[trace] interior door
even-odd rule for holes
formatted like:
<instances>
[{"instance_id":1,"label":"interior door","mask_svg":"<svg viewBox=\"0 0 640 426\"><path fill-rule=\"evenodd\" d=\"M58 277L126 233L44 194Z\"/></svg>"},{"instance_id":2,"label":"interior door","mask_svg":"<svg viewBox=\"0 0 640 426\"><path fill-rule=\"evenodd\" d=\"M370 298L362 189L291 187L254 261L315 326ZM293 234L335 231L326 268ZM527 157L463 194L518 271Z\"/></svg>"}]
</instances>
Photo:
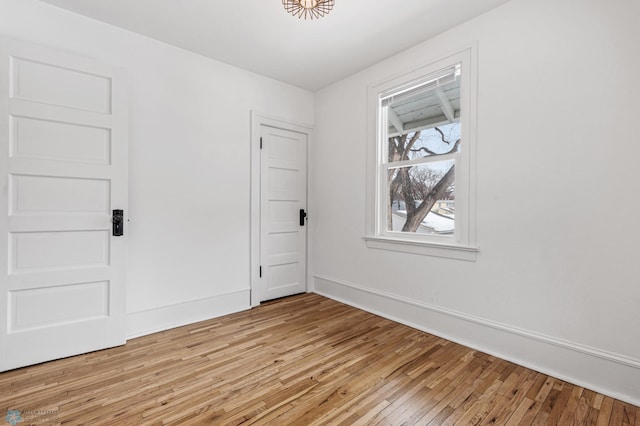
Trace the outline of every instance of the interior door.
<instances>
[{"instance_id":1,"label":"interior door","mask_svg":"<svg viewBox=\"0 0 640 426\"><path fill-rule=\"evenodd\" d=\"M307 167L307 135L295 132L261 125L261 199L260 266L261 272L259 301L263 301L304 292L306 291L306 243Z\"/></svg>"},{"instance_id":2,"label":"interior door","mask_svg":"<svg viewBox=\"0 0 640 426\"><path fill-rule=\"evenodd\" d=\"M127 135L123 77L118 70L86 58L0 37L0 179L3 189L0 199L0 371L122 344L125 340L125 262L126 236L112 236L112 209L126 209L127 162Z\"/></svg>"}]
</instances>

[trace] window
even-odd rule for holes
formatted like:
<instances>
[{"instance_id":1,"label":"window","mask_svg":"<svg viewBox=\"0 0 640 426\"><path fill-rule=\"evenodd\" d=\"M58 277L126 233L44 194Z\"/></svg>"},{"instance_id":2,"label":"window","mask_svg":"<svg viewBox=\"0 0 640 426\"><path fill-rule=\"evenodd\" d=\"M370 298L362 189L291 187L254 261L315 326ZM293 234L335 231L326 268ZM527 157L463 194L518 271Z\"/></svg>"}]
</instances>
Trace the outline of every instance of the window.
<instances>
[{"instance_id":1,"label":"window","mask_svg":"<svg viewBox=\"0 0 640 426\"><path fill-rule=\"evenodd\" d=\"M475 134L475 95L473 50L469 49L409 74L370 88L369 98L371 111L370 126L372 130L369 140L372 145L375 140L375 149L369 149L368 203L369 215L366 241L370 247L469 260L475 260L476 251L473 222L473 158Z\"/></svg>"}]
</instances>

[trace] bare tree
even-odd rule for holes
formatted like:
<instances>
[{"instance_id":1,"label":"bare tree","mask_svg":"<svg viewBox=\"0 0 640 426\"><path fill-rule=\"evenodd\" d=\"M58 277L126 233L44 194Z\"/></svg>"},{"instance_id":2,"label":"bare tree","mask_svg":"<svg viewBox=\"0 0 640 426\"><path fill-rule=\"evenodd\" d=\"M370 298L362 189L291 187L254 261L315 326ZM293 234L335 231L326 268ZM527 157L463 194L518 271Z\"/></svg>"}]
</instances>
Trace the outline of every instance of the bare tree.
<instances>
[{"instance_id":1,"label":"bare tree","mask_svg":"<svg viewBox=\"0 0 640 426\"><path fill-rule=\"evenodd\" d=\"M419 169L414 166L409 166L388 170L388 178L389 202L387 220L388 229L392 229L392 207L395 200L402 199L405 203L407 215L405 223L402 229L403 232L415 232L437 201L451 195L455 172L455 166L451 167L446 173L437 173L428 169ZM434 127L435 132L439 135L439 143L447 148L443 151L435 151L426 140L421 139L422 131L417 131L412 134L407 134L391 137L388 141L389 162L394 162L447 154L457 151L460 143L458 138L453 144L439 127Z\"/></svg>"}]
</instances>

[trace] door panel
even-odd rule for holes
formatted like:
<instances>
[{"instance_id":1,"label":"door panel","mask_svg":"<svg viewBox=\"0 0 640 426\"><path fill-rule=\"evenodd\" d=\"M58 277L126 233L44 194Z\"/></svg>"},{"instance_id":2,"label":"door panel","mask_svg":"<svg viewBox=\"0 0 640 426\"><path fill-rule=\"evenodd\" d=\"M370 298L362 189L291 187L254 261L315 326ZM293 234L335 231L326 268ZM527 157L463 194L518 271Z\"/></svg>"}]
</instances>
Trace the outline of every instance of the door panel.
<instances>
[{"instance_id":1,"label":"door panel","mask_svg":"<svg viewBox=\"0 0 640 426\"><path fill-rule=\"evenodd\" d=\"M263 145L261 153L261 257L262 274L259 299L262 301L299 293L306 291L306 226L299 226L299 211L306 208L307 186L307 138L305 134L270 127L262 125L261 130Z\"/></svg>"},{"instance_id":2,"label":"door panel","mask_svg":"<svg viewBox=\"0 0 640 426\"><path fill-rule=\"evenodd\" d=\"M21 117L13 117L12 124L10 155L14 157L39 158L52 160L75 161L86 163L92 163L109 164L110 144L110 133L108 129L91 127L85 125L71 124L42 120L38 120Z\"/></svg>"},{"instance_id":3,"label":"door panel","mask_svg":"<svg viewBox=\"0 0 640 426\"><path fill-rule=\"evenodd\" d=\"M83 70L67 68L63 63L45 63L14 56L10 59L14 78L11 79L11 98L44 103L51 105L59 106L107 114L111 113L111 77L104 75L96 75L88 73Z\"/></svg>"},{"instance_id":4,"label":"door panel","mask_svg":"<svg viewBox=\"0 0 640 426\"><path fill-rule=\"evenodd\" d=\"M83 266L90 266L109 267L110 235L106 230L68 231L58 231L51 232L11 232L9 241L10 245L10 274L21 274L45 270L77 268Z\"/></svg>"},{"instance_id":5,"label":"door panel","mask_svg":"<svg viewBox=\"0 0 640 426\"><path fill-rule=\"evenodd\" d=\"M120 71L86 58L0 37L0 176L5 190L0 199L0 371L122 344L125 340L125 261L126 237L112 237L111 214L113 209L126 209L127 148L126 111L123 76Z\"/></svg>"},{"instance_id":6,"label":"door panel","mask_svg":"<svg viewBox=\"0 0 640 426\"><path fill-rule=\"evenodd\" d=\"M11 291L11 297L10 306L20 306L20 309L13 310L9 329L13 332L24 330L42 328L62 324L66 322L75 322L93 318L108 317L108 304L109 282L103 280L102 282L82 283L41 288ZM47 309L52 304L56 306L57 310ZM85 302L77 303L78 299Z\"/></svg>"},{"instance_id":7,"label":"door panel","mask_svg":"<svg viewBox=\"0 0 640 426\"><path fill-rule=\"evenodd\" d=\"M16 175L10 175L10 182L11 191L13 196L11 201L10 210L13 214L24 214L29 213L46 215L53 213L73 213L81 211L108 214L110 193L110 179L96 179L42 176Z\"/></svg>"}]
</instances>

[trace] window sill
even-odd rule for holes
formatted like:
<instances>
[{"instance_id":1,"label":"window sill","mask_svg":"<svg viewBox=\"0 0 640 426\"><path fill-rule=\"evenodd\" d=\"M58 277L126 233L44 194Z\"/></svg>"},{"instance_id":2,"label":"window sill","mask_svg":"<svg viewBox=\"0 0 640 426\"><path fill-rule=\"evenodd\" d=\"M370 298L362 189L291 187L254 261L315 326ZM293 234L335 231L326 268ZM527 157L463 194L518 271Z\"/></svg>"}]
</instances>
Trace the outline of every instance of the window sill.
<instances>
[{"instance_id":1,"label":"window sill","mask_svg":"<svg viewBox=\"0 0 640 426\"><path fill-rule=\"evenodd\" d=\"M368 248L378 249L415 254L475 262L479 249L476 247L460 245L435 243L380 237L364 237Z\"/></svg>"}]
</instances>

